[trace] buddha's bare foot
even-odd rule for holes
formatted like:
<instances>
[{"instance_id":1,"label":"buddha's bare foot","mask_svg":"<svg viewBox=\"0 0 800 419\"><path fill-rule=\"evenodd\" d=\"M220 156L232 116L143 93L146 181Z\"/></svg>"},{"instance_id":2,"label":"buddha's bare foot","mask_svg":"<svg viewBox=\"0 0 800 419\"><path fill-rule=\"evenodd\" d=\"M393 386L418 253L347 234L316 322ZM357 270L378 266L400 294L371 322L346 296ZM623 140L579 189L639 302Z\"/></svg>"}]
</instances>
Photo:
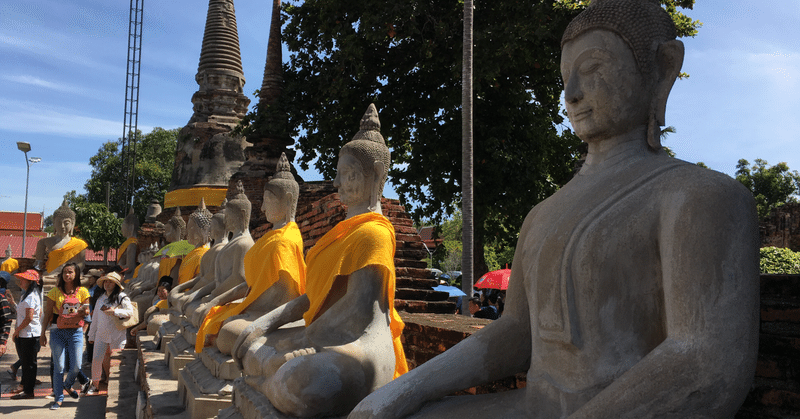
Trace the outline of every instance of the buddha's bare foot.
<instances>
[{"instance_id":1,"label":"buddha's bare foot","mask_svg":"<svg viewBox=\"0 0 800 419\"><path fill-rule=\"evenodd\" d=\"M301 356L310 355L317 353L316 349L314 348L306 348L302 349L296 350L290 353L286 353L284 356L285 361L283 362L287 362L293 359Z\"/></svg>"}]
</instances>

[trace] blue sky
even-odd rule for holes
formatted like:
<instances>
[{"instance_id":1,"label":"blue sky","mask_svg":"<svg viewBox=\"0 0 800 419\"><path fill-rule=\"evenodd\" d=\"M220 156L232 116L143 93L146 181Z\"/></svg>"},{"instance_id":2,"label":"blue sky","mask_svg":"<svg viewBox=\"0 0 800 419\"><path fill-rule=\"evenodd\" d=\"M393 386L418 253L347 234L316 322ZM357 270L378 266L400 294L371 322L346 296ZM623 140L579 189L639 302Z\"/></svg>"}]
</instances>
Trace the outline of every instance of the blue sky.
<instances>
[{"instance_id":1,"label":"blue sky","mask_svg":"<svg viewBox=\"0 0 800 419\"><path fill-rule=\"evenodd\" d=\"M52 213L68 190L81 191L92 170L87 162L104 141L118 139L122 132L128 33L129 2L121 0L0 0L0 201L0 211L23 211L25 191L25 161L15 142L31 142L31 155L43 160L31 166L28 211ZM800 1L699 0L689 15L705 23L696 38L684 39L686 54L683 70L692 77L677 82L668 104L666 122L678 130L664 142L682 159L693 162L704 161L710 168L732 175L738 160L761 158L772 164L785 161L791 168L800 170L800 148L793 146L800 127L800 24ZM140 94L139 128L148 133L153 127L176 128L184 126L192 114L191 95L197 90L196 73L208 2L176 0L145 3ZM265 60L271 2L238 1L236 9L244 73L247 80L244 90L255 104L252 92L260 85ZM301 175L308 180L322 179L318 174L305 172Z\"/></svg>"}]
</instances>

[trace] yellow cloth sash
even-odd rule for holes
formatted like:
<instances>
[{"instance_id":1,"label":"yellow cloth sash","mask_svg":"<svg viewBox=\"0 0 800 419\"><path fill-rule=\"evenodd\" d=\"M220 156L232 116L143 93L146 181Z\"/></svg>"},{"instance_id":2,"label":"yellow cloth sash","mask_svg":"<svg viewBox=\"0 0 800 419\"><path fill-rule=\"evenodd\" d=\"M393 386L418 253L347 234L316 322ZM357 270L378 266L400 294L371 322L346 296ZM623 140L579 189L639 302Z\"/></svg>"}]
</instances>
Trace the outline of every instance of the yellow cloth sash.
<instances>
[{"instance_id":1,"label":"yellow cloth sash","mask_svg":"<svg viewBox=\"0 0 800 419\"><path fill-rule=\"evenodd\" d=\"M306 279L306 293L310 301L310 309L303 315L307 326L323 314L319 312L327 297L337 276L346 276L368 266L374 266L380 269L386 284L385 301L390 309L390 324L396 363L394 379L408 371L406 359L400 338L404 324L394 306L395 285L396 277L394 261L395 245L395 235L394 228L387 218L379 214L371 212L355 216L339 223L321 238L309 251L306 259L308 268Z\"/></svg>"},{"instance_id":2,"label":"yellow cloth sash","mask_svg":"<svg viewBox=\"0 0 800 419\"><path fill-rule=\"evenodd\" d=\"M84 241L78 238L72 237L69 242L60 248L51 251L48 255L46 266L47 273L51 272L60 266L64 264L88 247L88 244Z\"/></svg>"},{"instance_id":3,"label":"yellow cloth sash","mask_svg":"<svg viewBox=\"0 0 800 419\"><path fill-rule=\"evenodd\" d=\"M292 280L297 294L305 294L305 274L306 266L303 259L303 240L297 223L291 222L281 229L268 232L263 236L249 249L244 258L245 278L249 288L247 295L242 303L230 303L223 306L216 306L211 309L204 320L197 333L195 349L198 354L204 346L206 336L210 334L217 334L225 320L242 312L270 287L278 281L280 271L286 272Z\"/></svg>"},{"instance_id":4,"label":"yellow cloth sash","mask_svg":"<svg viewBox=\"0 0 800 419\"><path fill-rule=\"evenodd\" d=\"M156 305L157 308L164 310L168 308L168 300L166 299L162 300L160 300Z\"/></svg>"},{"instance_id":5,"label":"yellow cloth sash","mask_svg":"<svg viewBox=\"0 0 800 419\"><path fill-rule=\"evenodd\" d=\"M197 206L203 197L207 206L219 206L226 197L227 191L227 187L197 187L193 188L177 189L166 193L164 208L170 208L178 206Z\"/></svg>"},{"instance_id":6,"label":"yellow cloth sash","mask_svg":"<svg viewBox=\"0 0 800 419\"><path fill-rule=\"evenodd\" d=\"M159 265L158 280L160 281L161 277L165 276L169 276L174 266L180 261L179 257L165 257L161 259Z\"/></svg>"},{"instance_id":7,"label":"yellow cloth sash","mask_svg":"<svg viewBox=\"0 0 800 419\"><path fill-rule=\"evenodd\" d=\"M19 267L18 261L16 259L9 257L8 259L3 262L0 266L0 271L5 271L11 273L12 273L18 269Z\"/></svg>"},{"instance_id":8,"label":"yellow cloth sash","mask_svg":"<svg viewBox=\"0 0 800 419\"><path fill-rule=\"evenodd\" d=\"M140 269L141 269L144 264L140 264L135 268L132 279L133 278L137 278L139 274Z\"/></svg>"},{"instance_id":9,"label":"yellow cloth sash","mask_svg":"<svg viewBox=\"0 0 800 419\"><path fill-rule=\"evenodd\" d=\"M117 262L119 262L123 260L123 256L131 244L138 244L138 242L137 238L133 237L134 238L129 238L122 244L118 250L117 255Z\"/></svg>"},{"instance_id":10,"label":"yellow cloth sash","mask_svg":"<svg viewBox=\"0 0 800 419\"><path fill-rule=\"evenodd\" d=\"M197 276L202 256L209 250L210 246L207 244L193 250L183 258L183 261L179 269L179 280L178 284L182 284L192 279Z\"/></svg>"}]
</instances>

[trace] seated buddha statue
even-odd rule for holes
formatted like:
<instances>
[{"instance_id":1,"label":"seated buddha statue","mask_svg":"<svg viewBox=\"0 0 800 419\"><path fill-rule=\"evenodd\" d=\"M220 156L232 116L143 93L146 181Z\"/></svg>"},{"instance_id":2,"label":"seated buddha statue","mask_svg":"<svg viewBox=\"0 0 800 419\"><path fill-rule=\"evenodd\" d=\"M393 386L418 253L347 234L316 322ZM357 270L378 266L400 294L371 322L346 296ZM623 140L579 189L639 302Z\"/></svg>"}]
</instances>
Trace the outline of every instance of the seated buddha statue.
<instances>
[{"instance_id":1,"label":"seated buddha statue","mask_svg":"<svg viewBox=\"0 0 800 419\"><path fill-rule=\"evenodd\" d=\"M158 270L154 275L150 275L140 285L137 296L131 297L133 301L137 303L140 311L140 318L143 316L145 309L151 305L156 295L156 291L159 280L165 276L170 276L176 283L179 275L181 264L183 258L179 256L160 255L155 257L158 259ZM172 243L178 242L186 236L186 224L181 215L179 206L175 213L164 226L164 238L167 243L165 247ZM164 250L163 246L156 254Z\"/></svg>"},{"instance_id":2,"label":"seated buddha statue","mask_svg":"<svg viewBox=\"0 0 800 419\"><path fill-rule=\"evenodd\" d=\"M141 251L138 256L139 264L134 271L133 276L125 287L126 293L131 298L138 296L144 291L150 289L152 286L150 282L159 280L157 276L160 257L153 257L158 250L157 246L153 243Z\"/></svg>"},{"instance_id":3,"label":"seated buddha statue","mask_svg":"<svg viewBox=\"0 0 800 419\"><path fill-rule=\"evenodd\" d=\"M208 251L203 254L198 271L197 275L193 278L176 286L170 291L169 304L183 315L186 304L197 300L211 293L216 285L214 274L214 268L217 254L228 242L227 232L225 226L224 210L227 200L224 200L219 211L211 217L210 231L211 241L211 245Z\"/></svg>"},{"instance_id":4,"label":"seated buddha statue","mask_svg":"<svg viewBox=\"0 0 800 419\"><path fill-rule=\"evenodd\" d=\"M253 246L254 242L249 231L249 224L252 206L244 191L241 181L237 183L236 196L227 202L225 210L225 219L226 229L231 236L228 243L220 250L216 258L214 275L217 284L211 293L198 300L200 305L190 304L186 306L186 315L194 326L199 328L209 311L214 307L221 304L221 298L230 290L241 284L246 283L245 278L244 258L248 250Z\"/></svg>"},{"instance_id":5,"label":"seated buddha statue","mask_svg":"<svg viewBox=\"0 0 800 419\"><path fill-rule=\"evenodd\" d=\"M120 232L126 239L117 251L117 263L125 270L125 279L131 279L137 266L138 252L138 236L139 224L137 216L133 213L133 207L131 207L129 212L120 227Z\"/></svg>"},{"instance_id":6,"label":"seated buddha statue","mask_svg":"<svg viewBox=\"0 0 800 419\"><path fill-rule=\"evenodd\" d=\"M289 163L284 152L278 162L275 175L269 179L265 185L262 209L268 222L272 224L272 230L264 234L246 254L244 259L245 283L239 284L217 298L221 304L211 309L202 324L197 335L195 349L198 353L206 346L216 341L216 346L222 354L230 355L234 342L245 328L255 320L265 314L305 293L305 263L303 257L303 241L299 228L295 222L295 215L299 193L299 186L291 172ZM232 302L242 298L241 302Z\"/></svg>"},{"instance_id":7,"label":"seated buddha statue","mask_svg":"<svg viewBox=\"0 0 800 419\"><path fill-rule=\"evenodd\" d=\"M76 220L76 215L69 207L65 199L53 215L54 235L38 241L35 253L35 269L42 271L48 276L56 275L66 263L76 263L81 273L85 264L85 250L88 246L85 241L71 236Z\"/></svg>"},{"instance_id":8,"label":"seated buddha statue","mask_svg":"<svg viewBox=\"0 0 800 419\"><path fill-rule=\"evenodd\" d=\"M663 125L668 94L681 69L684 51L670 16L653 0L606 0L595 1L569 24L562 38L561 68L567 114L575 133L589 146L585 164L568 184L529 211L519 234L503 316L445 352L366 397L348 418L475 418L487 416L515 418L732 418L747 395L755 370L759 330L758 230L754 199L747 189L730 177L668 156L661 148L659 127ZM453 392L527 371L527 387L501 393L443 398Z\"/></svg>"},{"instance_id":9,"label":"seated buddha statue","mask_svg":"<svg viewBox=\"0 0 800 419\"><path fill-rule=\"evenodd\" d=\"M5 251L5 254L3 258L0 258L0 271L8 272L12 274L16 272L19 268L19 264L17 260L12 257L12 249L10 243Z\"/></svg>"},{"instance_id":10,"label":"seated buddha statue","mask_svg":"<svg viewBox=\"0 0 800 419\"><path fill-rule=\"evenodd\" d=\"M190 216L187 223L187 241L196 248L183 257L179 269L177 284L184 284L198 275L201 260L209 248L208 242L210 241L210 231L212 215L205 205L204 199L201 199L199 206ZM168 320L168 315L169 307L167 303L163 303L163 307L159 310L159 314L154 314L148 324L148 330L158 329L162 323Z\"/></svg>"},{"instance_id":11,"label":"seated buddha statue","mask_svg":"<svg viewBox=\"0 0 800 419\"><path fill-rule=\"evenodd\" d=\"M266 396L273 407L287 415L301 417L335 416L347 413L366 395L408 370L400 338L404 324L394 308L395 278L394 256L395 234L392 224L382 215L380 199L391 162L390 153L380 133L380 124L375 106L371 104L361 121L361 129L340 151L335 182L347 217L317 241L307 254L306 293L258 319L240 335L233 349L234 359L242 362L245 383ZM279 328L297 320L304 320L304 326Z\"/></svg>"}]
</instances>

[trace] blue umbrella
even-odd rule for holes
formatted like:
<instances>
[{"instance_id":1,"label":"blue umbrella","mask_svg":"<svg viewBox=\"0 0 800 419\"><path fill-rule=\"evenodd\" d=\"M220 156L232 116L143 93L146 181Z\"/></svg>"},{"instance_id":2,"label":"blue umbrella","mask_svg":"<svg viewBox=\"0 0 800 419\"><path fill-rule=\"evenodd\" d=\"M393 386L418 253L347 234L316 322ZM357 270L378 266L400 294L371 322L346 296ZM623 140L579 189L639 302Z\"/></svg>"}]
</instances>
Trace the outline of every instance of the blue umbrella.
<instances>
[{"instance_id":1,"label":"blue umbrella","mask_svg":"<svg viewBox=\"0 0 800 419\"><path fill-rule=\"evenodd\" d=\"M450 297L457 297L466 296L466 294L460 289L456 287L447 285L439 285L433 288L434 291L448 292Z\"/></svg>"}]
</instances>

